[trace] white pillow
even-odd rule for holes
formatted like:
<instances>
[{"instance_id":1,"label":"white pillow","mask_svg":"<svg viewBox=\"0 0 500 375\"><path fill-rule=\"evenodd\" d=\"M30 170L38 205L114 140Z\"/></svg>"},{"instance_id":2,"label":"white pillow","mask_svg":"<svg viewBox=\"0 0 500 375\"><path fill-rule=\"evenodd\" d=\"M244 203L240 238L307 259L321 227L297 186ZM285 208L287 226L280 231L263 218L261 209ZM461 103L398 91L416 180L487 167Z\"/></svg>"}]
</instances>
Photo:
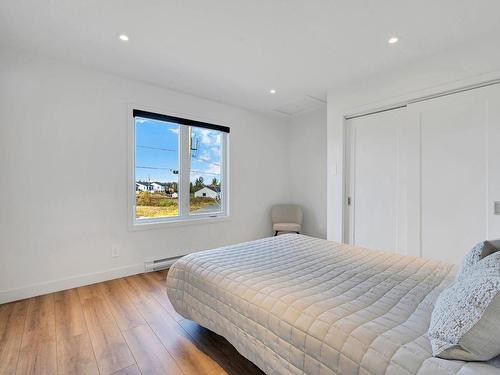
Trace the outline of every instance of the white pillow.
<instances>
[{"instance_id":1,"label":"white pillow","mask_svg":"<svg viewBox=\"0 0 500 375\"><path fill-rule=\"evenodd\" d=\"M470 267L467 274L443 291L437 299L432 315L428 335L432 345L433 355L441 358L471 361L485 361L495 357L500 354L500 252L497 251L479 261Z\"/></svg>"},{"instance_id":2,"label":"white pillow","mask_svg":"<svg viewBox=\"0 0 500 375\"><path fill-rule=\"evenodd\" d=\"M462 261L458 272L456 276L456 280L458 281L464 278L470 273L470 269L478 262L482 259L495 252L500 250L500 240L496 240L492 241L484 241L477 244L468 252Z\"/></svg>"}]
</instances>

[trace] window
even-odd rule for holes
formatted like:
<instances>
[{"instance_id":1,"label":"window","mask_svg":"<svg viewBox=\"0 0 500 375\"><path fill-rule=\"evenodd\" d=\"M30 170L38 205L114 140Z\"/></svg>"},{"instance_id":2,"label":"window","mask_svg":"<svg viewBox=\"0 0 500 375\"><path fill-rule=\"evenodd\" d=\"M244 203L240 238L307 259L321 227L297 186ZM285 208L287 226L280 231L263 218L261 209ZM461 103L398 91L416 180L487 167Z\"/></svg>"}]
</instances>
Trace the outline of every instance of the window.
<instances>
[{"instance_id":1,"label":"window","mask_svg":"<svg viewBox=\"0 0 500 375\"><path fill-rule=\"evenodd\" d=\"M227 148L229 128L217 125L139 110L134 110L134 152L133 163L135 191L133 193L133 224L141 224L180 221L227 215L227 172L226 168Z\"/></svg>"},{"instance_id":2,"label":"window","mask_svg":"<svg viewBox=\"0 0 500 375\"><path fill-rule=\"evenodd\" d=\"M221 187L222 143L223 133L216 130L207 129L196 127L190 127L190 134L191 143L190 158L190 214L197 215L208 213L220 213L222 208L221 195Z\"/></svg>"}]
</instances>

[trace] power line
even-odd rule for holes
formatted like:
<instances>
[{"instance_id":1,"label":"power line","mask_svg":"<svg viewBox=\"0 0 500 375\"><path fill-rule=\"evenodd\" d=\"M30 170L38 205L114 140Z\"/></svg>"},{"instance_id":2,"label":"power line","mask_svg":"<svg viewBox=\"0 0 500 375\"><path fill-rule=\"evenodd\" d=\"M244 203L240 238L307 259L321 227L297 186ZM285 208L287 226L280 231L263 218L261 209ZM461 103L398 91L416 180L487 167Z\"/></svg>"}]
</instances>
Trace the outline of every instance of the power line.
<instances>
[{"instance_id":1,"label":"power line","mask_svg":"<svg viewBox=\"0 0 500 375\"><path fill-rule=\"evenodd\" d=\"M193 157L195 159L201 162L202 162L213 165L220 167L220 163L212 162L209 161L204 159Z\"/></svg>"},{"instance_id":2,"label":"power line","mask_svg":"<svg viewBox=\"0 0 500 375\"><path fill-rule=\"evenodd\" d=\"M173 149L162 148L149 146L140 145L136 145L137 148L143 148L157 150L172 152L177 152L177 150Z\"/></svg>"},{"instance_id":3,"label":"power line","mask_svg":"<svg viewBox=\"0 0 500 375\"><path fill-rule=\"evenodd\" d=\"M173 172L177 172L178 170L170 168L162 167L141 166L140 166L136 166L136 168L140 169L157 170L168 170L172 172L175 174L177 174ZM216 173L204 171L196 170L191 170L192 173L194 173L206 175L220 176L220 173Z\"/></svg>"},{"instance_id":4,"label":"power line","mask_svg":"<svg viewBox=\"0 0 500 375\"><path fill-rule=\"evenodd\" d=\"M171 152L177 152L177 150L173 149L162 148L149 146L139 145L135 146L138 148L142 148L156 150ZM192 155L191 155L193 159L209 164L220 167L220 163L212 162L209 161L201 158L196 157ZM145 167L144 168L152 169L154 168ZM155 168L158 169L162 169L160 168ZM141 168L143 167L139 167L137 168Z\"/></svg>"},{"instance_id":5,"label":"power line","mask_svg":"<svg viewBox=\"0 0 500 375\"><path fill-rule=\"evenodd\" d=\"M220 173L215 173L203 171L195 170L191 170L191 172L204 175L207 175L220 176Z\"/></svg>"},{"instance_id":6,"label":"power line","mask_svg":"<svg viewBox=\"0 0 500 375\"><path fill-rule=\"evenodd\" d=\"M141 166L136 166L136 168L143 169L160 170L168 170L173 172L178 170L176 170L171 168L161 167L142 166Z\"/></svg>"}]
</instances>

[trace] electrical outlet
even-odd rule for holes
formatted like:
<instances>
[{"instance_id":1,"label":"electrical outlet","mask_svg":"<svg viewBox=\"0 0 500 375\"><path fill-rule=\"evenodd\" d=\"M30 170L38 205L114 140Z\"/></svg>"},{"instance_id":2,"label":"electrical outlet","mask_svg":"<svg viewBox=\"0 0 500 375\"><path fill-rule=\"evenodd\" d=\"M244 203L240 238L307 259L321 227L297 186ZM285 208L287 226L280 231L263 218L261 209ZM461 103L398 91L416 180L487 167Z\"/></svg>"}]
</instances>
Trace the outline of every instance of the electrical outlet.
<instances>
[{"instance_id":1,"label":"electrical outlet","mask_svg":"<svg viewBox=\"0 0 500 375\"><path fill-rule=\"evenodd\" d=\"M120 255L120 246L116 244L115 244L111 246L111 257L114 258L119 257Z\"/></svg>"}]
</instances>

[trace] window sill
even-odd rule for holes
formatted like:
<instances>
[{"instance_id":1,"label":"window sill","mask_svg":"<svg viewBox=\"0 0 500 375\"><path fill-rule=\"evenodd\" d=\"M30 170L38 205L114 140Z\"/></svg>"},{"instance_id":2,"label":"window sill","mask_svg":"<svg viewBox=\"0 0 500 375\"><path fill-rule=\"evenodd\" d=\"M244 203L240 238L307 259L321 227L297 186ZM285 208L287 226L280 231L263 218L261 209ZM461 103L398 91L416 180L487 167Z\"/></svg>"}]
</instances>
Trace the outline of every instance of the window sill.
<instances>
[{"instance_id":1,"label":"window sill","mask_svg":"<svg viewBox=\"0 0 500 375\"><path fill-rule=\"evenodd\" d=\"M164 220L155 220L140 222L135 221L129 225L129 231L135 231L170 228L181 226L192 225L211 224L221 222L230 221L229 215L221 215L217 216L211 216L195 217L187 219L185 218L174 219Z\"/></svg>"}]
</instances>

